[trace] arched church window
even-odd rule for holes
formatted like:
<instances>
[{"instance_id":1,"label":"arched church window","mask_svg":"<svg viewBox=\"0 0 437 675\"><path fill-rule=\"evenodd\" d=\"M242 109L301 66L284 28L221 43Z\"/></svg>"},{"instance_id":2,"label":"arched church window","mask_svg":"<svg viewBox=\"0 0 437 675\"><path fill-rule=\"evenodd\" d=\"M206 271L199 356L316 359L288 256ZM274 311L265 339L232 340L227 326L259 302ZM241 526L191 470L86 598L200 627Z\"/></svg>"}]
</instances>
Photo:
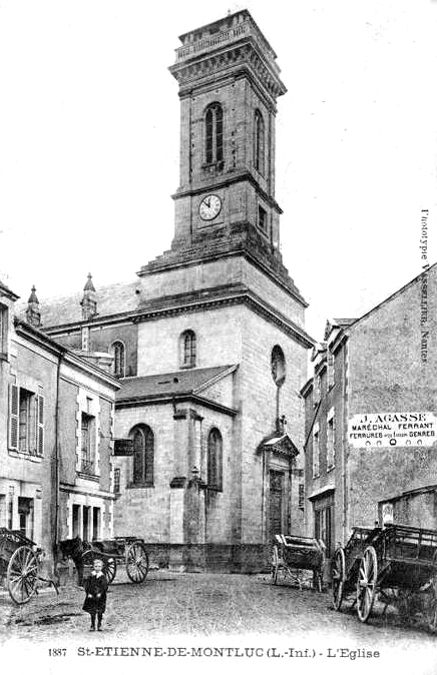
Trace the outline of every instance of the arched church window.
<instances>
[{"instance_id":1,"label":"arched church window","mask_svg":"<svg viewBox=\"0 0 437 675\"><path fill-rule=\"evenodd\" d=\"M208 437L207 454L207 480L208 488L214 489L220 491L223 489L223 446L221 432L216 428L212 428L209 433Z\"/></svg>"},{"instance_id":2,"label":"arched church window","mask_svg":"<svg viewBox=\"0 0 437 675\"><path fill-rule=\"evenodd\" d=\"M281 387L285 380L286 374L286 366L284 353L282 349L279 345L275 345L272 350L271 357L271 369L272 377L275 383L279 387Z\"/></svg>"},{"instance_id":3,"label":"arched church window","mask_svg":"<svg viewBox=\"0 0 437 675\"><path fill-rule=\"evenodd\" d=\"M130 432L129 437L133 442L133 484L148 487L153 486L154 470L154 434L149 426L142 424L134 427Z\"/></svg>"},{"instance_id":4,"label":"arched church window","mask_svg":"<svg viewBox=\"0 0 437 675\"><path fill-rule=\"evenodd\" d=\"M213 103L206 109L205 116L205 160L207 164L211 164L223 161L223 111L222 106L218 103Z\"/></svg>"},{"instance_id":5,"label":"arched church window","mask_svg":"<svg viewBox=\"0 0 437 675\"><path fill-rule=\"evenodd\" d=\"M180 340L181 356L180 362L182 367L194 367L196 364L196 334L191 330L187 330L182 333Z\"/></svg>"},{"instance_id":6,"label":"arched church window","mask_svg":"<svg viewBox=\"0 0 437 675\"><path fill-rule=\"evenodd\" d=\"M254 164L257 171L263 176L265 172L265 132L264 121L261 113L258 109L255 111L254 122Z\"/></svg>"},{"instance_id":7,"label":"arched church window","mask_svg":"<svg viewBox=\"0 0 437 675\"><path fill-rule=\"evenodd\" d=\"M113 364L113 373L115 377L125 377L125 348L124 344L120 341L116 341L112 344Z\"/></svg>"}]
</instances>

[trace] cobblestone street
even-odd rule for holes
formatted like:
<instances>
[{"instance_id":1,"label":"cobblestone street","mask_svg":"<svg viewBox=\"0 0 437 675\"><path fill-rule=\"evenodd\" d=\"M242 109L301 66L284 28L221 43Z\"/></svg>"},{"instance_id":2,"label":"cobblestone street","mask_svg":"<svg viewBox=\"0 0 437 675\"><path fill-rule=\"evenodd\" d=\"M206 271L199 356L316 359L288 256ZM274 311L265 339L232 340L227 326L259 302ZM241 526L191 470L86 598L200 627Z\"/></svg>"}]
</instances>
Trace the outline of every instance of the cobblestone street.
<instances>
[{"instance_id":1,"label":"cobblestone street","mask_svg":"<svg viewBox=\"0 0 437 675\"><path fill-rule=\"evenodd\" d=\"M212 647L225 644L256 645L287 645L299 650L349 647L353 649L380 650L382 656L401 657L404 661L417 655L423 663L430 665L436 653L436 637L428 633L424 625L418 621L414 625L404 626L392 608L383 617L381 606L377 606L368 624L361 624L348 603L340 614L333 610L330 593L319 594L309 589L300 590L286 583L273 587L269 575L245 576L241 575L183 574L160 571L150 573L146 583L139 586L126 582L120 573L119 581L110 587L104 630L101 634L88 632L88 616L81 611L84 591L76 587L62 588L58 597L51 591L45 591L22 608L13 606L7 594L0 596L0 633L3 647L38 645L46 649L75 645L152 645L187 644L187 636L191 645L206 644ZM437 669L419 670L415 673L435 673ZM377 664L366 661L368 666L379 672Z\"/></svg>"}]
</instances>

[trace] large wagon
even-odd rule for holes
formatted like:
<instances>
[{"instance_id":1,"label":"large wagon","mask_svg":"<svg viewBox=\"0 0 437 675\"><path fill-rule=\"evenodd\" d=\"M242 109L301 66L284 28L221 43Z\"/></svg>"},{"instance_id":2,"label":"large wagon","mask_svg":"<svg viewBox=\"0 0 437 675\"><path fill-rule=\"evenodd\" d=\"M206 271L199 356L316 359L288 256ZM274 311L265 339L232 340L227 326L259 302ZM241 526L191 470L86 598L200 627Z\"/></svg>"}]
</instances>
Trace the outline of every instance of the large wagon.
<instances>
[{"instance_id":1,"label":"large wagon","mask_svg":"<svg viewBox=\"0 0 437 675\"><path fill-rule=\"evenodd\" d=\"M312 577L313 587L320 592L322 591L323 571L325 557L323 544L316 539L294 535L281 535L275 535L275 542L273 548L272 571L272 582L277 585L280 574L284 577L288 577L302 588L302 570L312 571Z\"/></svg>"},{"instance_id":2,"label":"large wagon","mask_svg":"<svg viewBox=\"0 0 437 675\"><path fill-rule=\"evenodd\" d=\"M19 531L0 527L0 581L6 580L7 589L12 600L17 604L26 604L37 592L38 581L42 581L53 585L58 594L57 584L52 580L43 578L39 574L40 565L43 554L43 550Z\"/></svg>"},{"instance_id":3,"label":"large wagon","mask_svg":"<svg viewBox=\"0 0 437 675\"><path fill-rule=\"evenodd\" d=\"M425 619L430 630L435 631L437 627L437 531L401 525L388 525L383 529L354 528L351 537L344 548L340 547L335 551L332 564L332 582L334 606L339 611L345 598L353 597L359 619L363 622L368 620L376 598L385 604L384 613L390 605L396 606L404 619L420 613Z\"/></svg>"},{"instance_id":4,"label":"large wagon","mask_svg":"<svg viewBox=\"0 0 437 675\"><path fill-rule=\"evenodd\" d=\"M145 581L149 570L149 560L147 551L143 540L136 537L118 537L108 540L94 540L90 543L83 541L78 537L60 542L60 549L64 558L71 557L76 565L80 583L90 575L95 559L102 559L104 573L109 584L115 579L118 564L125 565L127 575L133 583L140 583Z\"/></svg>"}]
</instances>

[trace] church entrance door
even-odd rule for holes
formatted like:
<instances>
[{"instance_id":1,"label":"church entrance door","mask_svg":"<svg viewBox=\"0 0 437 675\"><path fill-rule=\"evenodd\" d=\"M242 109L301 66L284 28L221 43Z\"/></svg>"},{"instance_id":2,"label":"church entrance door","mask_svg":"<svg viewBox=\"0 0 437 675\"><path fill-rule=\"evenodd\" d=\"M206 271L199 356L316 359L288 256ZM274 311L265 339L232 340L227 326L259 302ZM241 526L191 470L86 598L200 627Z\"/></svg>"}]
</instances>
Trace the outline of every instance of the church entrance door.
<instances>
[{"instance_id":1,"label":"church entrance door","mask_svg":"<svg viewBox=\"0 0 437 675\"><path fill-rule=\"evenodd\" d=\"M269 540L272 541L275 535L283 532L283 513L284 491L284 472L271 470L270 473L270 493L269 516Z\"/></svg>"}]
</instances>

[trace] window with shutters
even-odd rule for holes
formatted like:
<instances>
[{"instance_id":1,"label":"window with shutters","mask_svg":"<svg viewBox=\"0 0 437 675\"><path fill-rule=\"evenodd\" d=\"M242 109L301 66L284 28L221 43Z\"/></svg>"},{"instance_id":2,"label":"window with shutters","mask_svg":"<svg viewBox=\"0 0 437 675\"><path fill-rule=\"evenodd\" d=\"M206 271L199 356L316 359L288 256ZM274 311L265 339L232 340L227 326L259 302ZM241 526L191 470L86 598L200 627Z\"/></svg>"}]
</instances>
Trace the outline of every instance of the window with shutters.
<instances>
[{"instance_id":1,"label":"window with shutters","mask_svg":"<svg viewBox=\"0 0 437 675\"><path fill-rule=\"evenodd\" d=\"M221 432L216 428L212 428L208 435L207 458L207 480L208 488L215 490L222 491L223 487L222 464L223 447Z\"/></svg>"},{"instance_id":2,"label":"window with shutters","mask_svg":"<svg viewBox=\"0 0 437 675\"><path fill-rule=\"evenodd\" d=\"M327 425L327 471L333 469L335 465L335 420L334 411L332 408L328 414Z\"/></svg>"},{"instance_id":3,"label":"window with shutters","mask_svg":"<svg viewBox=\"0 0 437 675\"><path fill-rule=\"evenodd\" d=\"M313 433L313 478L320 476L320 446L319 429L318 425L315 425Z\"/></svg>"},{"instance_id":4,"label":"window with shutters","mask_svg":"<svg viewBox=\"0 0 437 675\"><path fill-rule=\"evenodd\" d=\"M7 358L7 343L8 337L7 333L8 323L8 310L6 306L0 304L0 358Z\"/></svg>"},{"instance_id":5,"label":"window with shutters","mask_svg":"<svg viewBox=\"0 0 437 675\"><path fill-rule=\"evenodd\" d=\"M7 527L7 517L6 498L6 494L0 494L0 528Z\"/></svg>"},{"instance_id":6,"label":"window with shutters","mask_svg":"<svg viewBox=\"0 0 437 675\"><path fill-rule=\"evenodd\" d=\"M299 483L298 490L298 507L300 510L304 510L305 504L305 487L304 483Z\"/></svg>"},{"instance_id":7,"label":"window with shutters","mask_svg":"<svg viewBox=\"0 0 437 675\"><path fill-rule=\"evenodd\" d=\"M256 109L254 117L254 165L257 171L263 176L265 172L265 130L263 117L260 111Z\"/></svg>"},{"instance_id":8,"label":"window with shutters","mask_svg":"<svg viewBox=\"0 0 437 675\"><path fill-rule=\"evenodd\" d=\"M154 473L154 434L149 426L142 424L133 428L129 435L133 442L133 463L132 486L147 487L153 487Z\"/></svg>"},{"instance_id":9,"label":"window with shutters","mask_svg":"<svg viewBox=\"0 0 437 675\"><path fill-rule=\"evenodd\" d=\"M125 347L122 341L116 340L112 345L112 352L114 360L113 363L113 373L115 377L125 377Z\"/></svg>"},{"instance_id":10,"label":"window with shutters","mask_svg":"<svg viewBox=\"0 0 437 675\"><path fill-rule=\"evenodd\" d=\"M120 493L121 483L121 470L119 467L114 469L114 491L115 495Z\"/></svg>"},{"instance_id":11,"label":"window with shutters","mask_svg":"<svg viewBox=\"0 0 437 675\"><path fill-rule=\"evenodd\" d=\"M95 475L95 419L92 415L82 412L81 415L81 437L80 472L86 474L91 475Z\"/></svg>"},{"instance_id":12,"label":"window with shutters","mask_svg":"<svg viewBox=\"0 0 437 675\"><path fill-rule=\"evenodd\" d=\"M42 456L44 449L44 419L45 415L44 406L44 397L17 385L11 383L9 397L9 449L28 454Z\"/></svg>"},{"instance_id":13,"label":"window with shutters","mask_svg":"<svg viewBox=\"0 0 437 675\"><path fill-rule=\"evenodd\" d=\"M223 110L221 105L217 102L209 105L205 112L205 160L206 164L223 164Z\"/></svg>"},{"instance_id":14,"label":"window with shutters","mask_svg":"<svg viewBox=\"0 0 437 675\"><path fill-rule=\"evenodd\" d=\"M191 330L186 330L181 334L180 339L180 350L181 354L180 363L181 367L184 368L194 367L196 364L196 334Z\"/></svg>"}]
</instances>

